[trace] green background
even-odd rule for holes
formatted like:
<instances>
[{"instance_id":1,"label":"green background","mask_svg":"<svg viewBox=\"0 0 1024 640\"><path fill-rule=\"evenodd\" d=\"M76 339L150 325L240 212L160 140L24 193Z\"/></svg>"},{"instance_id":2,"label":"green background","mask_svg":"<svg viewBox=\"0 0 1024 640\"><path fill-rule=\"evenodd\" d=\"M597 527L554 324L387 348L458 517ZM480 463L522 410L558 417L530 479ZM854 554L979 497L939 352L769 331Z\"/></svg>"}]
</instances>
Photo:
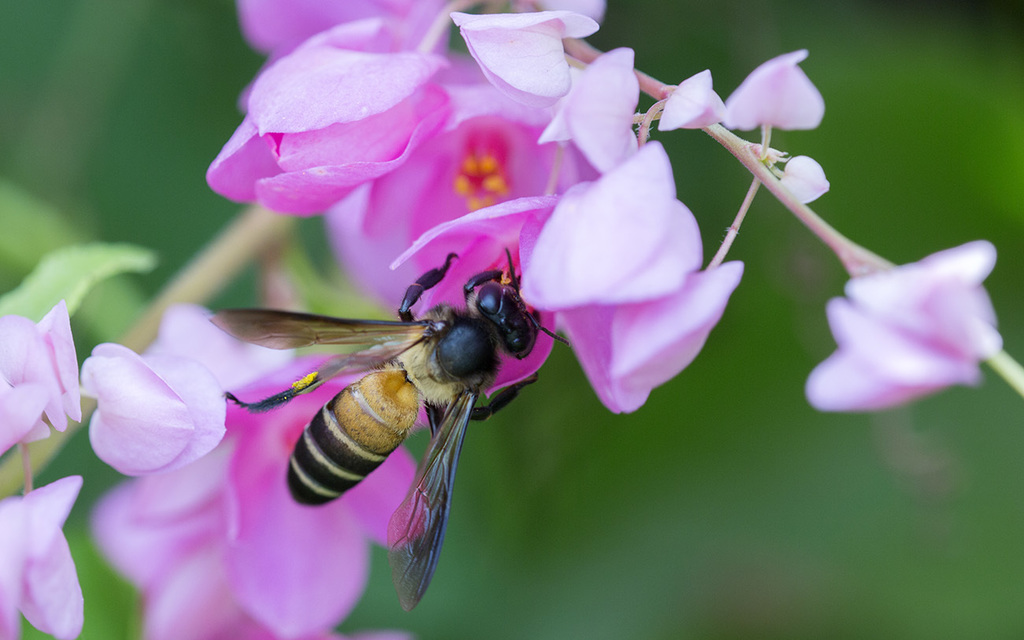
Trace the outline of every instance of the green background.
<instances>
[{"instance_id":1,"label":"green background","mask_svg":"<svg viewBox=\"0 0 1024 640\"><path fill-rule=\"evenodd\" d=\"M989 370L980 389L953 389L901 409L870 415L829 415L811 409L802 389L809 371L835 349L823 314L826 300L841 293L845 274L832 255L765 192L760 193L729 256L747 263L743 281L698 360L632 415L612 415L599 404L568 349L556 348L537 383L496 419L470 429L443 558L427 597L411 615L397 607L383 550L375 549L369 590L340 630L408 628L422 638L1020 638L1024 632L1024 401ZM611 1L603 28L591 41L600 48L634 47L638 68L671 83L710 67L723 98L758 64L781 53L807 47L811 56L801 65L826 98L826 116L818 130L775 134L772 146L819 160L830 178L832 191L812 206L842 232L896 263L982 237L994 242L1000 261L987 282L1008 352L1024 358L1024 204L1024 30L1016 3L915 3L721 2ZM150 296L241 209L208 190L203 172L238 124L237 97L263 61L240 39L233 4L225 0L0 0L0 236L0 292L13 287L48 249L77 240L127 241L157 250L161 264L147 276L120 277L103 286L74 322L80 357L125 329ZM128 638L137 632L135 595L98 560L85 535L89 506L118 477L94 458L81 432L39 481L84 472L88 481L67 528L87 599L84 638ZM699 131L656 134L672 156L680 197L699 219L710 257L750 184L747 172ZM254 274L248 274L211 306L255 303ZM316 219L302 222L301 237L326 272L330 265ZM422 433L409 444L418 453L426 443Z\"/></svg>"}]
</instances>

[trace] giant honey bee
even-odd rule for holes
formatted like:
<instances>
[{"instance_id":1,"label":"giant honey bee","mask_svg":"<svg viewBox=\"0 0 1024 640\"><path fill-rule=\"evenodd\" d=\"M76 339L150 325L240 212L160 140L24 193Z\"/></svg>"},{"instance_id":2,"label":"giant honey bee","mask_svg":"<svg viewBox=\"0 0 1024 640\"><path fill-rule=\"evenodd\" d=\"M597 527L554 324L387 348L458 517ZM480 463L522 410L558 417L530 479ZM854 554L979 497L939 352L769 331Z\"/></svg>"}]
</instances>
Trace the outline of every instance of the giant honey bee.
<instances>
[{"instance_id":1,"label":"giant honey bee","mask_svg":"<svg viewBox=\"0 0 1024 640\"><path fill-rule=\"evenodd\" d=\"M228 393L228 398L253 412L268 411L316 388L338 374L356 369L371 370L328 402L307 426L290 456L287 480L294 500L315 506L331 501L363 479L400 445L417 420L421 404L425 409L432 437L407 496L393 516L389 528L389 562L401 605L407 611L415 607L427 589L436 567L448 520L454 476L468 421L486 419L513 400L525 386L537 380L537 373L496 393L486 407L476 405L481 394L495 384L501 351L521 360L531 353L539 331L565 342L543 327L521 298L510 254L508 270L488 270L473 277L464 285L465 309L439 304L415 320L410 310L424 292L440 283L456 255L449 254L444 265L427 272L408 288L398 311L399 321L356 320L272 310L235 309L216 312L213 323L243 341L278 349L320 345L362 345L365 350L335 356L282 392L258 402L244 403Z\"/></svg>"}]
</instances>

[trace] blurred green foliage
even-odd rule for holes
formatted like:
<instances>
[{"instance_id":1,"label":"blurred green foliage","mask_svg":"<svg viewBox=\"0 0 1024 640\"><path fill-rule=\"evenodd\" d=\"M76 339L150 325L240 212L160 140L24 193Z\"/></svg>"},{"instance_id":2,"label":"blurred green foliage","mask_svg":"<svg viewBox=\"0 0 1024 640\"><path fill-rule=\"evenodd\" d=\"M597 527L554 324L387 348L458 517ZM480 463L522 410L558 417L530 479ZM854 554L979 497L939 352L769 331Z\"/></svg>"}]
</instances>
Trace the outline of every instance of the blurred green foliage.
<instances>
[{"instance_id":1,"label":"blurred green foliage","mask_svg":"<svg viewBox=\"0 0 1024 640\"><path fill-rule=\"evenodd\" d=\"M599 404L568 350L557 348L536 384L494 421L474 426L466 444L444 556L429 594L411 615L397 607L383 551L377 549L367 595L341 629L399 628L426 638L1019 638L1024 632L1024 401L991 374L980 389L953 389L906 408L874 415L825 415L806 406L802 388L808 372L834 349L823 313L825 301L841 293L844 275L836 260L783 209L762 192L729 256L747 263L743 282L699 359L633 415L611 415ZM1009 353L1024 358L1024 206L1024 31L1013 2L967 5L784 1L699 3L611 0L605 24L591 41L600 48L635 47L638 67L670 83L709 67L724 98L755 65L782 52L809 48L803 67L826 98L826 118L818 131L775 133L772 146L819 160L833 186L814 208L843 232L896 263L979 238L993 240L1001 256L988 284ZM74 321L81 358L96 342L115 338L154 293L241 208L208 191L203 172L240 121L236 98L262 62L242 41L229 0L4 0L0 5L0 164L1 190L0 291L13 288L47 250L75 241L127 242L156 250L161 261L153 273L104 285L86 303L99 322ZM87 600L86 638L135 637L135 599L85 541L90 504L117 476L95 461L81 433L39 481L84 472L87 485L68 526ZM749 176L699 131L659 135L673 159L680 197L699 218L710 257L746 191ZM302 238L330 278L330 262L315 219L302 223ZM250 276L210 305L249 304L256 294ZM31 209L39 224L25 226L23 213ZM409 445L422 451L423 433Z\"/></svg>"}]
</instances>

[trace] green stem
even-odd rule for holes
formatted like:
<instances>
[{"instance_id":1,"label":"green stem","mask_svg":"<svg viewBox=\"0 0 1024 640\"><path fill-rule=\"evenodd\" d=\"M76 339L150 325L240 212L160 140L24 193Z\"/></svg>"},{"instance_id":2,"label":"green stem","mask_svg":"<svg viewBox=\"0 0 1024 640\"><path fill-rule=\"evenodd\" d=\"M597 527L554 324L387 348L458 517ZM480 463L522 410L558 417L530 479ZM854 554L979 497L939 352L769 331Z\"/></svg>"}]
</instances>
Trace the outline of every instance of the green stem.
<instances>
[{"instance_id":1,"label":"green stem","mask_svg":"<svg viewBox=\"0 0 1024 640\"><path fill-rule=\"evenodd\" d=\"M1019 394L1024 398L1024 367L1003 350L986 359L986 363L998 374Z\"/></svg>"},{"instance_id":2,"label":"green stem","mask_svg":"<svg viewBox=\"0 0 1024 640\"><path fill-rule=\"evenodd\" d=\"M189 263L179 273L150 304L141 317L123 337L120 342L137 352L143 351L155 337L164 311L171 305L182 303L203 303L211 298L236 277L248 263L287 236L296 219L292 217L273 213L255 206L245 210ZM87 421L95 407L95 400L83 398L83 423L70 421L64 433L31 443L28 459L23 462L21 455L8 455L0 464L0 497L13 494L25 482L24 463L38 472L55 456L73 433Z\"/></svg>"}]
</instances>

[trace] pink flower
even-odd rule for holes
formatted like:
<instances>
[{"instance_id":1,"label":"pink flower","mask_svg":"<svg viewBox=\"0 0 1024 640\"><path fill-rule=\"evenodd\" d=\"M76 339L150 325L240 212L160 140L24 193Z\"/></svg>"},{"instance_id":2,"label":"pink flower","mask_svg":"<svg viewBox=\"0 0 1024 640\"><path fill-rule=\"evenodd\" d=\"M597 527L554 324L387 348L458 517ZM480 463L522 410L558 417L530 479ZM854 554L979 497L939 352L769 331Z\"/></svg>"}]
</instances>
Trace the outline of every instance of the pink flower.
<instances>
[{"instance_id":1,"label":"pink flower","mask_svg":"<svg viewBox=\"0 0 1024 640\"><path fill-rule=\"evenodd\" d=\"M173 470L190 463L211 451L223 437L225 404L222 389L208 369L193 360L171 356L152 356L145 359L119 344L106 343L97 346L82 367L82 383L86 393L96 398L98 406L90 421L90 443L99 458L123 474L136 475Z\"/></svg>"},{"instance_id":2,"label":"pink flower","mask_svg":"<svg viewBox=\"0 0 1024 640\"><path fill-rule=\"evenodd\" d=\"M237 0L239 20L243 35L255 49L265 52L287 52L309 37L340 24L374 18L382 20L402 48L412 49L443 5L443 0L395 0L384 2L377 0L346 0L342 2L324 2L320 0Z\"/></svg>"},{"instance_id":3,"label":"pink flower","mask_svg":"<svg viewBox=\"0 0 1024 640\"><path fill-rule=\"evenodd\" d=\"M39 425L46 426L39 420L49 399L44 384L25 384L15 387L0 383L0 455L20 442L30 440L29 434Z\"/></svg>"},{"instance_id":4,"label":"pink flower","mask_svg":"<svg viewBox=\"0 0 1024 640\"><path fill-rule=\"evenodd\" d=\"M820 164L808 156L795 156L787 161L781 181L784 186L796 196L799 201L805 203L812 202L829 190L830 185Z\"/></svg>"},{"instance_id":5,"label":"pink flower","mask_svg":"<svg viewBox=\"0 0 1024 640\"><path fill-rule=\"evenodd\" d=\"M561 102L554 118L539 139L541 143L558 140L572 140L591 164L600 171L607 171L637 152L637 139L633 129L633 121L639 98L639 83L634 71L634 52L626 47L607 52L600 56L575 78L571 91Z\"/></svg>"},{"instance_id":6,"label":"pink flower","mask_svg":"<svg viewBox=\"0 0 1024 640\"><path fill-rule=\"evenodd\" d=\"M805 49L776 57L762 64L749 75L725 102L727 112L724 122L728 128L746 130L768 125L782 129L813 129L819 125L824 115L824 102L820 93L806 75L797 65L809 55Z\"/></svg>"},{"instance_id":7,"label":"pink flower","mask_svg":"<svg viewBox=\"0 0 1024 640\"><path fill-rule=\"evenodd\" d=\"M414 148L431 137L447 117L447 97L441 89L427 82L445 62L440 56L415 52L375 53L373 36L367 34L363 23L344 24L312 38L265 69L255 80L248 98L248 114L206 173L208 182L216 192L237 201L256 201L277 211L306 214L320 212L341 199L359 185L386 174L402 164Z\"/></svg>"},{"instance_id":8,"label":"pink flower","mask_svg":"<svg viewBox=\"0 0 1024 640\"><path fill-rule=\"evenodd\" d=\"M642 406L653 389L673 378L694 360L714 327L720 319L731 294L739 284L743 269L741 262L728 262L714 269L688 273L679 289L663 296L642 302L616 305L589 305L559 311L556 315L558 325L566 330L582 367L601 401L613 412L632 412Z\"/></svg>"},{"instance_id":9,"label":"pink flower","mask_svg":"<svg viewBox=\"0 0 1024 640\"><path fill-rule=\"evenodd\" d=\"M805 388L810 404L822 411L870 411L896 406L954 384L976 385L980 378L979 361L1001 350L1001 338L995 328L995 314L981 283L994 266L996 256L994 246L984 241L976 241L929 256L917 262L849 281L846 287L847 298L832 299L826 312L839 349L812 372Z\"/></svg>"},{"instance_id":10,"label":"pink flower","mask_svg":"<svg viewBox=\"0 0 1024 640\"><path fill-rule=\"evenodd\" d=\"M19 441L30 441L47 437L49 433L48 423L61 432L67 427L67 418L81 420L80 392L77 379L78 365L65 301L61 301L37 324L24 317L13 315L0 317L0 397L6 399L0 412L5 418L0 426L0 453Z\"/></svg>"},{"instance_id":11,"label":"pink flower","mask_svg":"<svg viewBox=\"0 0 1024 640\"><path fill-rule=\"evenodd\" d=\"M523 295L539 308L554 310L593 304L624 303L651 299L678 290L689 271L699 270L702 252L696 220L686 207L677 200L670 162L660 142L644 144L638 153L594 182L575 186L563 196L537 238L524 270Z\"/></svg>"},{"instance_id":12,"label":"pink flower","mask_svg":"<svg viewBox=\"0 0 1024 640\"><path fill-rule=\"evenodd\" d=\"M120 345L109 343L98 345L82 366L82 383L87 393L97 398L98 404L90 423L90 440L97 455L108 464L128 476L169 471L182 467L209 453L220 441L224 434L225 408L224 389L250 381L265 372L279 367L290 355L238 343L211 324L206 311L194 306L180 306L169 309L162 322L158 339L147 353L141 356Z\"/></svg>"},{"instance_id":13,"label":"pink flower","mask_svg":"<svg viewBox=\"0 0 1024 640\"><path fill-rule=\"evenodd\" d=\"M470 52L492 84L514 100L533 107L545 107L553 105L557 99L567 94L571 84L568 64L565 59L562 39L586 37L597 31L599 25L589 17L567 11L546 11L533 13L493 14L477 15L454 12L451 16L466 42Z\"/></svg>"},{"instance_id":14,"label":"pink flower","mask_svg":"<svg viewBox=\"0 0 1024 640\"><path fill-rule=\"evenodd\" d=\"M431 263L435 256L421 256L392 271L389 266L412 242L435 226L474 211L509 200L543 193L556 165L557 149L552 145L537 145L537 137L550 116L544 112L512 101L486 83L452 85L445 88L451 99L452 114L443 131L413 152L403 166L361 188L329 211L326 217L329 238L348 275L385 306L396 309L407 287L426 271L440 265L448 253L458 248L440 249L440 263ZM564 189L580 179L578 166L585 165L576 152L564 153L559 170L559 189ZM499 248L497 255L487 256L487 264L502 259L503 249ZM453 274L444 281L462 285Z\"/></svg>"},{"instance_id":15,"label":"pink flower","mask_svg":"<svg viewBox=\"0 0 1024 640\"><path fill-rule=\"evenodd\" d=\"M557 326L565 329L590 382L607 408L617 412L634 410L643 404L651 390L677 374L693 360L720 316L743 271L741 263L729 263L709 272L700 272L702 249L696 221L685 205L675 199L674 183L667 155L658 143L647 143L636 155L591 184L577 185L564 195L547 221L536 217L525 225L520 238L524 265L523 298L543 310L555 311Z\"/></svg>"},{"instance_id":16,"label":"pink flower","mask_svg":"<svg viewBox=\"0 0 1024 640\"><path fill-rule=\"evenodd\" d=\"M720 122L725 115L725 106L718 94L712 89L712 78L710 70L704 70L679 84L668 97L658 127L658 131L667 131L682 128L701 128Z\"/></svg>"},{"instance_id":17,"label":"pink flower","mask_svg":"<svg viewBox=\"0 0 1024 640\"><path fill-rule=\"evenodd\" d=\"M334 637L329 633L358 601L366 582L369 556L368 540L383 543L388 519L403 498L414 474L414 463L401 448L363 482L329 505L311 508L293 502L284 480L292 447L313 414L347 381L338 379L271 412L255 415L233 406L228 413L229 437L210 455L178 471L136 479L118 488L101 501L94 516L94 530L101 549L117 569L142 591L145 605L144 636L151 639L276 638ZM242 398L260 398L276 392L318 364L307 359L279 371L256 385L237 391Z\"/></svg>"},{"instance_id":18,"label":"pink flower","mask_svg":"<svg viewBox=\"0 0 1024 640\"><path fill-rule=\"evenodd\" d=\"M20 610L33 627L62 640L78 637L83 625L83 598L74 563L62 528L81 487L82 477L72 475L32 491L23 497L17 496L0 500L0 637L13 640L19 638L21 625L16 612Z\"/></svg>"}]
</instances>

